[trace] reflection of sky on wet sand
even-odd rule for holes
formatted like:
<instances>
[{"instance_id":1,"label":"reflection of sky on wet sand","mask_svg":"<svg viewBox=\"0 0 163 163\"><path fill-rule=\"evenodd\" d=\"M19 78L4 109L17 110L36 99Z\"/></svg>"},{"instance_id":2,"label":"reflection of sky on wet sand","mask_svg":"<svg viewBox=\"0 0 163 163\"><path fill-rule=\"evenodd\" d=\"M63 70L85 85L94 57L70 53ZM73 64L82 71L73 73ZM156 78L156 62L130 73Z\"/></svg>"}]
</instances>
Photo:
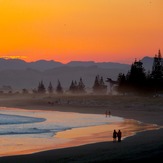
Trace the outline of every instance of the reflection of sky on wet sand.
<instances>
[{"instance_id":1,"label":"reflection of sky on wet sand","mask_svg":"<svg viewBox=\"0 0 163 163\"><path fill-rule=\"evenodd\" d=\"M107 125L108 124L104 125L96 126L81 128L77 128L70 130L69 130L62 132L57 133L56 137L58 138L62 138L69 139L70 141L63 144L59 145L59 147L68 147L81 145L94 143L99 142L112 141L113 139L112 137L113 131L115 128L118 132L119 128L122 132L122 140L127 137L136 134L137 132L141 132L141 131L158 129L159 127L155 125L141 123L137 121L129 119L125 119L123 122L119 122Z\"/></svg>"},{"instance_id":2,"label":"reflection of sky on wet sand","mask_svg":"<svg viewBox=\"0 0 163 163\"><path fill-rule=\"evenodd\" d=\"M51 111L26 110L4 108L0 108L0 113L7 114L16 115L20 115L41 118L46 118L46 121L37 123L16 125L7 125L8 129L14 127L20 129L32 128L46 129L50 132L45 133L33 134L25 134L3 135L0 136L0 156L14 155L31 153L45 150L61 148L93 143L97 142L112 141L112 133L114 129L121 129L123 133L123 138L132 135L136 132L141 131L147 129L153 129L156 127L152 125L142 124L133 120L124 120L120 118L112 116L106 118L105 115L84 114L72 113L66 113ZM55 134L55 128L57 123L57 127L65 126L66 122L66 126L70 127L74 126L75 128L66 130L58 132L59 130ZM3 129L0 124L1 131ZM77 128L76 127L80 126L80 128Z\"/></svg>"}]
</instances>

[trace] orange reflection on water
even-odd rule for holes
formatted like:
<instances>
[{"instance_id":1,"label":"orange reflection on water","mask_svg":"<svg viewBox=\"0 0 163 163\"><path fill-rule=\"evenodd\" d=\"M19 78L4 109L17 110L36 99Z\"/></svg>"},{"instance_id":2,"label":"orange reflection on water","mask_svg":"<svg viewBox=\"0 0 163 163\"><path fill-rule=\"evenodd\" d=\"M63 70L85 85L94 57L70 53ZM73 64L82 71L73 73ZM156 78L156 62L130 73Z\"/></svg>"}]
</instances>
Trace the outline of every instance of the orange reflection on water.
<instances>
[{"instance_id":1,"label":"orange reflection on water","mask_svg":"<svg viewBox=\"0 0 163 163\"><path fill-rule=\"evenodd\" d=\"M0 156L18 155L23 154L28 154L46 150L64 148L83 145L85 144L89 144L93 143L100 142L112 141L112 133L114 129L119 130L119 128L122 132L122 139L126 138L126 137L134 135L136 132L140 132L146 130L150 130L157 129L160 127L155 125L149 124L140 123L140 122L133 120L129 120L127 119L122 122L120 122L108 124L96 126L86 127L80 128L76 128L60 132L59 132L55 135L51 137L38 137L25 135L17 137L16 135L10 136L0 136ZM36 114L40 113L45 115L46 112L42 113L44 112L35 111L33 114L37 117L41 116ZM50 115L52 119L49 119L50 122L53 118L54 119L50 111L47 115L46 119Z\"/></svg>"}]
</instances>

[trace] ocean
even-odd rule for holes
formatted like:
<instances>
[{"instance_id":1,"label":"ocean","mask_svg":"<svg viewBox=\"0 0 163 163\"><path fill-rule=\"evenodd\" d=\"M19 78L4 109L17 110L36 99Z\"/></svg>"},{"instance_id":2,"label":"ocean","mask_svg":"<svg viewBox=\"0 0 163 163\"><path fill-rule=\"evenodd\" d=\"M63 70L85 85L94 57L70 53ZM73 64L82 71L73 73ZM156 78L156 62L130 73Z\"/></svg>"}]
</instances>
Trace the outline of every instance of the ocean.
<instances>
[{"instance_id":1,"label":"ocean","mask_svg":"<svg viewBox=\"0 0 163 163\"><path fill-rule=\"evenodd\" d=\"M120 117L112 116L107 116L107 118L105 114L84 114L72 112L47 111L45 110L28 110L16 108L12 108L0 107L0 156L12 155L19 154L30 153L52 148L56 145L71 141L71 139L65 138L60 138L56 137L57 133L66 131L79 128L85 128L89 127L94 126L106 125L124 121L124 119Z\"/></svg>"}]
</instances>

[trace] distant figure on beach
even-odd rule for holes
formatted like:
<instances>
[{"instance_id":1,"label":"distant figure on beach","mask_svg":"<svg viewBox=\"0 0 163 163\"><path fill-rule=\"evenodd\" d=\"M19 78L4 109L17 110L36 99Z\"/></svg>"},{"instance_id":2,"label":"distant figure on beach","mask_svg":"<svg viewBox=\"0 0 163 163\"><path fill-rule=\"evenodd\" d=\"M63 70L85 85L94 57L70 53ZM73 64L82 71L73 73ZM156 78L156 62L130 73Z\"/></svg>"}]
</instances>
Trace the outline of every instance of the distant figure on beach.
<instances>
[{"instance_id":1,"label":"distant figure on beach","mask_svg":"<svg viewBox=\"0 0 163 163\"><path fill-rule=\"evenodd\" d=\"M111 112L106 110L105 114L107 118L108 115L110 117L111 116Z\"/></svg>"},{"instance_id":2,"label":"distant figure on beach","mask_svg":"<svg viewBox=\"0 0 163 163\"><path fill-rule=\"evenodd\" d=\"M117 134L116 130L114 128L113 135L113 142L116 142Z\"/></svg>"},{"instance_id":3,"label":"distant figure on beach","mask_svg":"<svg viewBox=\"0 0 163 163\"><path fill-rule=\"evenodd\" d=\"M108 113L106 109L105 114L107 118Z\"/></svg>"},{"instance_id":4,"label":"distant figure on beach","mask_svg":"<svg viewBox=\"0 0 163 163\"><path fill-rule=\"evenodd\" d=\"M108 113L108 114L110 118L111 114L110 109Z\"/></svg>"},{"instance_id":5,"label":"distant figure on beach","mask_svg":"<svg viewBox=\"0 0 163 163\"><path fill-rule=\"evenodd\" d=\"M118 140L118 142L121 142L122 133L120 129L117 134Z\"/></svg>"}]
</instances>

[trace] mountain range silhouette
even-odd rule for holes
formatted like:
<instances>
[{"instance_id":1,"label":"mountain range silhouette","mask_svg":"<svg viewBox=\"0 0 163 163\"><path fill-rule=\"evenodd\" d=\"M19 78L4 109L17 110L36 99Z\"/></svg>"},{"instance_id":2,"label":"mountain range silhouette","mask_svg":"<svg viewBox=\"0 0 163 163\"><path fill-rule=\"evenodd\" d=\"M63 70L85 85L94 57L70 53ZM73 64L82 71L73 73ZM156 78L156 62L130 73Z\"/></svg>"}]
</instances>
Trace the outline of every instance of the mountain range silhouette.
<instances>
[{"instance_id":1,"label":"mountain range silhouette","mask_svg":"<svg viewBox=\"0 0 163 163\"><path fill-rule=\"evenodd\" d=\"M96 74L97 75L103 76L104 79L111 78L114 80L118 79L117 78L119 73L125 73L125 74L129 71L130 67L130 65L129 64L125 64L112 62L105 62L83 61L72 61L66 64L60 63L62 62L57 62L52 60L48 61L44 60L40 60L33 62L27 62L23 60L17 59L2 59L1 57L0 62L0 88L7 85L12 87L13 89L18 90L26 88L27 89L32 89L37 88L38 84L41 80L43 81L46 87L50 84L48 83L51 82L54 88L56 87L58 79L59 80L60 80L62 86L65 90L69 88L70 85L72 80L76 80L77 82L81 77L87 89L91 89L93 85ZM144 57L141 61L142 61L145 69L147 70L151 70L153 62L153 58L148 57Z\"/></svg>"}]
</instances>

